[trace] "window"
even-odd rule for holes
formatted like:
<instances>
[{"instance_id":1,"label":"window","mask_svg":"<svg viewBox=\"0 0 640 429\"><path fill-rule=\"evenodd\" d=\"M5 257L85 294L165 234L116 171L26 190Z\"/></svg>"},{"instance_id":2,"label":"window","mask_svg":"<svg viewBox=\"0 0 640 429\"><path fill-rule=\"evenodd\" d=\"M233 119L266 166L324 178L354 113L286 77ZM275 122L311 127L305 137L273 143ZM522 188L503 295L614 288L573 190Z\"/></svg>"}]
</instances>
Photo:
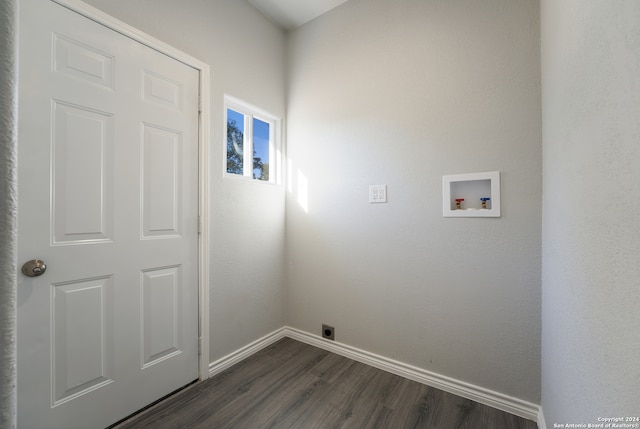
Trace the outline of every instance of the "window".
<instances>
[{"instance_id":1,"label":"window","mask_svg":"<svg viewBox=\"0 0 640 429\"><path fill-rule=\"evenodd\" d=\"M281 153L279 140L280 130L280 120L269 114L245 103L227 96L225 100L226 128L226 164L225 169L227 176L233 176L250 178L255 180L273 183L279 183L279 168Z\"/></svg>"}]
</instances>

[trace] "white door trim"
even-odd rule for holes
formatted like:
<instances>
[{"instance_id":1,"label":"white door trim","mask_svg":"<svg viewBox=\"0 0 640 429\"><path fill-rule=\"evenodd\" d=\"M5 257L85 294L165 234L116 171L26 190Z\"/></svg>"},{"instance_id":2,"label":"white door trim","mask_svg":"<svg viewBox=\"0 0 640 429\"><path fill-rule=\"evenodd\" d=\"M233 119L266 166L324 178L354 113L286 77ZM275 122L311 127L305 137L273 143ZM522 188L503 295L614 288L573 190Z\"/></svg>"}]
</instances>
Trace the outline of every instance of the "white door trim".
<instances>
[{"instance_id":1,"label":"white door trim","mask_svg":"<svg viewBox=\"0 0 640 429\"><path fill-rule=\"evenodd\" d=\"M160 52L198 70L199 74L199 96L200 102L199 113L199 211L198 276L199 282L198 289L199 304L199 379L203 380L209 377L209 233L210 229L209 220L209 188L210 168L208 144L210 133L210 70L209 65L103 12L79 0L50 0L59 4L132 39L133 40Z\"/></svg>"}]
</instances>

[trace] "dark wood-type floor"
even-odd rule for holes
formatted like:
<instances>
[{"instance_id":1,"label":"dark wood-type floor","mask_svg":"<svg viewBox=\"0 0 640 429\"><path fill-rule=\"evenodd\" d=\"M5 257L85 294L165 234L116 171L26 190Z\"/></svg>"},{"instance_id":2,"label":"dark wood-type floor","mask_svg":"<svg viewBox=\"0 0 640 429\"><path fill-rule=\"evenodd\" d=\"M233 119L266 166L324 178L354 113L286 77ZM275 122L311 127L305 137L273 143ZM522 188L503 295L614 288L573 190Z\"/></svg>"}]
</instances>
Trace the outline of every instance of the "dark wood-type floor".
<instances>
[{"instance_id":1,"label":"dark wood-type floor","mask_svg":"<svg viewBox=\"0 0 640 429\"><path fill-rule=\"evenodd\" d=\"M197 383L116 427L118 429L136 429L140 428L169 429L204 428L208 429L237 428L245 429L282 428L310 429L315 428L370 428L393 429L415 428L450 429L536 429L535 423L431 387L426 386L291 339L285 338L208 380Z\"/></svg>"}]
</instances>

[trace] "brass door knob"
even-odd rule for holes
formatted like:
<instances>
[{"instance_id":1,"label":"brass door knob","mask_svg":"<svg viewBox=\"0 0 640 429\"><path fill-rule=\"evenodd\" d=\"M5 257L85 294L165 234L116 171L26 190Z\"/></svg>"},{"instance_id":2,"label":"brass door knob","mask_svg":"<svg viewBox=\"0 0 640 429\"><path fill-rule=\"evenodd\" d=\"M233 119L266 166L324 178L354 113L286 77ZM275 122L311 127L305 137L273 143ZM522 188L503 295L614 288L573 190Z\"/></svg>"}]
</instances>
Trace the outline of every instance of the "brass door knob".
<instances>
[{"instance_id":1,"label":"brass door knob","mask_svg":"<svg viewBox=\"0 0 640 429\"><path fill-rule=\"evenodd\" d=\"M46 269L46 265L43 261L36 259L26 262L22 267L22 272L25 276L32 277L36 277L41 275L45 273Z\"/></svg>"}]
</instances>

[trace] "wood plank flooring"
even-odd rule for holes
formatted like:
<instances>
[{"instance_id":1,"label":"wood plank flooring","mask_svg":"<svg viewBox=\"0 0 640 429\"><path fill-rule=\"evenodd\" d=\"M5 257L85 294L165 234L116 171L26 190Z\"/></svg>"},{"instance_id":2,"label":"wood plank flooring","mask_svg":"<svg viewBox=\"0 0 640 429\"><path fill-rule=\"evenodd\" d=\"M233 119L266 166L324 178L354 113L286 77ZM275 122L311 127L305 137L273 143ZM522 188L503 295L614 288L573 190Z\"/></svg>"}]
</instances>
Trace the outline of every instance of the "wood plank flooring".
<instances>
[{"instance_id":1,"label":"wood plank flooring","mask_svg":"<svg viewBox=\"0 0 640 429\"><path fill-rule=\"evenodd\" d=\"M443 429L537 429L535 423L457 396L383 371L315 347L288 338L284 338L214 377L195 384L115 427L114 429L130 429L151 428L155 429L238 428L242 429L285 428L307 429L370 428L391 429L418 428Z\"/></svg>"}]
</instances>

